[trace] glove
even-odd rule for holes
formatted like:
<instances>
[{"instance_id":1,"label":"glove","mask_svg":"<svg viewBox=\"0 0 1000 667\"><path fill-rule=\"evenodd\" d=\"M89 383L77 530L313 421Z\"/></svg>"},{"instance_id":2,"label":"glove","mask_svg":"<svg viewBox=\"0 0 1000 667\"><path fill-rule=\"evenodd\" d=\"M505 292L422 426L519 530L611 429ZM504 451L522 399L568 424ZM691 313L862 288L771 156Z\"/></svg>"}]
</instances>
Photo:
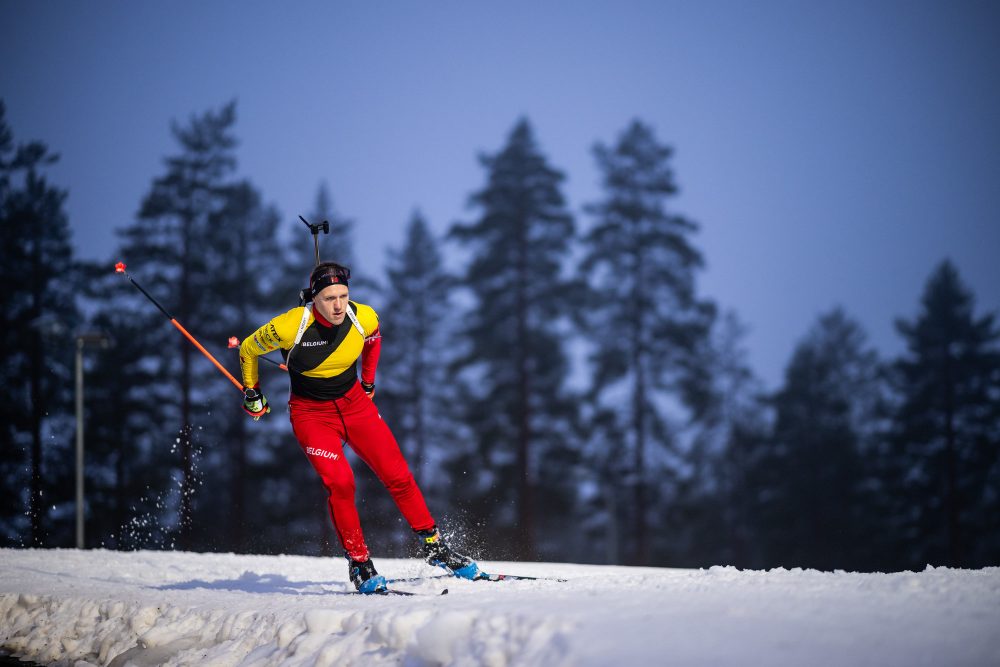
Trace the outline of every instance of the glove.
<instances>
[{"instance_id":1,"label":"glove","mask_svg":"<svg viewBox=\"0 0 1000 667\"><path fill-rule=\"evenodd\" d=\"M260 419L264 415L271 411L266 398L257 388L245 388L244 391L245 396L243 404L243 408L255 421Z\"/></svg>"},{"instance_id":2,"label":"glove","mask_svg":"<svg viewBox=\"0 0 1000 667\"><path fill-rule=\"evenodd\" d=\"M363 389L370 399L374 399L375 387L375 383L368 383L361 381L362 390Z\"/></svg>"}]
</instances>

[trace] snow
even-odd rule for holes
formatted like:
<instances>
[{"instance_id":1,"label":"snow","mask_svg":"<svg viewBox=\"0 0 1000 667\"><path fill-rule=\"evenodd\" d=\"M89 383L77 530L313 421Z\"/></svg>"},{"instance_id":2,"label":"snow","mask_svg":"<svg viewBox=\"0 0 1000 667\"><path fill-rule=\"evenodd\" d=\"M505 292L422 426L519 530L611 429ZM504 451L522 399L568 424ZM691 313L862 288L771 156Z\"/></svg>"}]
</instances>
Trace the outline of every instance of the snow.
<instances>
[{"instance_id":1,"label":"snow","mask_svg":"<svg viewBox=\"0 0 1000 667\"><path fill-rule=\"evenodd\" d=\"M799 570L742 571L728 566L697 570L540 563L481 562L487 571L560 577L569 581L466 582L450 578L427 578L395 585L422 594L414 597L353 595L344 560L292 556L59 550L0 550L0 646L10 653L41 663L83 667L91 665L318 665L543 665L547 666L660 665L1000 665L1000 567L975 570L932 568L916 573L869 574ZM415 560L375 559L381 573L391 577L435 577L439 572Z\"/></svg>"}]
</instances>

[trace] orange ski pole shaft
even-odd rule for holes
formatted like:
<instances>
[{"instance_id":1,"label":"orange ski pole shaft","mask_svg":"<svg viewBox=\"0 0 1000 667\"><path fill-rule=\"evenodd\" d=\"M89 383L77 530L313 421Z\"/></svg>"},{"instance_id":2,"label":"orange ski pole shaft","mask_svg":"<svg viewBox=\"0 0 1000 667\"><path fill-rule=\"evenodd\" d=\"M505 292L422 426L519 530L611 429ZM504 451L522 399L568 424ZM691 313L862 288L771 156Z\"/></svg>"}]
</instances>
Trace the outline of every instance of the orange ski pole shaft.
<instances>
[{"instance_id":1,"label":"orange ski pole shaft","mask_svg":"<svg viewBox=\"0 0 1000 667\"><path fill-rule=\"evenodd\" d=\"M170 318L170 322L200 351L213 363L220 372L225 375L242 393L244 389L242 384L226 369L217 361L215 357L198 342L175 318Z\"/></svg>"},{"instance_id":2,"label":"orange ski pole shaft","mask_svg":"<svg viewBox=\"0 0 1000 667\"><path fill-rule=\"evenodd\" d=\"M242 392L244 391L243 385L226 369L217 361L215 357L198 342L176 319L167 312L161 304L144 289L126 272L126 265L120 261L115 267L116 272L125 275L132 284L157 307L172 324L201 352L214 364L217 369L231 381L234 386Z\"/></svg>"}]
</instances>

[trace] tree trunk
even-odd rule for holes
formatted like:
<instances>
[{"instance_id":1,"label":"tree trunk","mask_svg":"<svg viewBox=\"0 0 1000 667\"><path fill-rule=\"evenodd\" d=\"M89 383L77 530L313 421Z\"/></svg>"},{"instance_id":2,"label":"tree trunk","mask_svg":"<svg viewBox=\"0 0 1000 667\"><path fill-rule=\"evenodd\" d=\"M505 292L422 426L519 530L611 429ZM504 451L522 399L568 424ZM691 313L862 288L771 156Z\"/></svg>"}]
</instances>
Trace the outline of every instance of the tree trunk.
<instances>
[{"instance_id":1,"label":"tree trunk","mask_svg":"<svg viewBox=\"0 0 1000 667\"><path fill-rule=\"evenodd\" d=\"M32 407L31 414L31 475L29 508L31 535L30 542L33 547L43 547L42 530L43 501L42 496L42 452L41 427L44 415L41 368L42 364L41 343L34 337L42 334L40 332L33 335L31 343L30 372L30 391Z\"/></svg>"},{"instance_id":2,"label":"tree trunk","mask_svg":"<svg viewBox=\"0 0 1000 667\"><path fill-rule=\"evenodd\" d=\"M961 567L962 555L959 516L958 478L957 465L956 436L954 423L955 419L955 390L953 378L951 359L949 355L946 359L946 390L945 421L946 453L946 502L948 541L948 551L949 565L956 568Z\"/></svg>"},{"instance_id":3,"label":"tree trunk","mask_svg":"<svg viewBox=\"0 0 1000 667\"><path fill-rule=\"evenodd\" d=\"M635 549L633 563L637 565L646 565L649 560L649 541L647 521L647 499L645 479L646 457L646 423L647 383L645 374L643 300L643 274L642 249L636 245L633 249L634 265L633 305L632 340L632 366L634 374L633 399L633 421L632 428L635 436L633 494L634 512L634 531Z\"/></svg>"},{"instance_id":4,"label":"tree trunk","mask_svg":"<svg viewBox=\"0 0 1000 667\"><path fill-rule=\"evenodd\" d=\"M518 414L517 473L518 497L518 521L520 529L519 551L521 559L526 561L535 560L533 501L529 466L530 466L531 413L530 396L531 391L529 361L530 348L527 315L527 289L526 278L527 274L528 240L525 236L528 224L526 220L521 224L521 234L519 240L516 285L519 308L517 314L517 324Z\"/></svg>"},{"instance_id":5,"label":"tree trunk","mask_svg":"<svg viewBox=\"0 0 1000 667\"><path fill-rule=\"evenodd\" d=\"M645 376L638 350L636 353L635 380L633 400L633 428L635 435L633 494L634 510L634 531L635 548L633 565L646 565L649 559L649 543L646 510L647 503L645 479L646 420L645 411L646 397Z\"/></svg>"},{"instance_id":6,"label":"tree trunk","mask_svg":"<svg viewBox=\"0 0 1000 667\"><path fill-rule=\"evenodd\" d=\"M610 475L603 483L605 503L608 516L608 524L606 530L606 550L605 557L608 564L615 565L620 564L620 540L618 514L618 495L617 480L614 475Z\"/></svg>"},{"instance_id":7,"label":"tree trunk","mask_svg":"<svg viewBox=\"0 0 1000 667\"><path fill-rule=\"evenodd\" d=\"M426 399L425 395L424 382L428 376L424 362L424 351L427 343L425 331L422 327L416 336L415 345L416 360L414 365L415 375L412 379L415 412L414 429L414 474L418 487L422 485L422 472L427 436L425 418ZM420 321L423 328L424 322L423 313L421 313Z\"/></svg>"},{"instance_id":8,"label":"tree trunk","mask_svg":"<svg viewBox=\"0 0 1000 667\"><path fill-rule=\"evenodd\" d=\"M526 361L522 357L519 405L518 452L517 460L518 472L518 518L521 536L520 549L522 560L535 560L533 508L532 490L529 471L530 423L530 407L528 399L528 392L530 388L527 376Z\"/></svg>"},{"instance_id":9,"label":"tree trunk","mask_svg":"<svg viewBox=\"0 0 1000 667\"><path fill-rule=\"evenodd\" d=\"M44 360L42 338L48 334L41 328L42 302L43 296L40 289L42 282L42 264L41 239L36 235L32 251L32 265L33 283L32 306L29 312L29 322L38 323L39 329L29 333L29 377L31 404L31 473L29 506L30 528L30 545L37 548L43 545L42 532L43 501L42 496L42 450L41 427L45 415L44 396L42 385ZM35 234L40 234L37 223L31 227Z\"/></svg>"},{"instance_id":10,"label":"tree trunk","mask_svg":"<svg viewBox=\"0 0 1000 667\"><path fill-rule=\"evenodd\" d=\"M237 553L246 553L248 549L246 533L246 495L245 491L247 475L247 432L245 419L237 419L235 426L232 448L233 464L229 472L230 478L230 490L231 506L229 514L229 536L231 548Z\"/></svg>"},{"instance_id":11,"label":"tree trunk","mask_svg":"<svg viewBox=\"0 0 1000 667\"><path fill-rule=\"evenodd\" d=\"M122 534L125 528L127 503L126 460L123 449L125 440L121 435L123 429L119 428L118 447L115 463L115 482L114 495L115 499L114 510L114 529L116 537L114 544L116 548L120 550L125 548ZM125 414L120 409L116 414Z\"/></svg>"},{"instance_id":12,"label":"tree trunk","mask_svg":"<svg viewBox=\"0 0 1000 667\"><path fill-rule=\"evenodd\" d=\"M229 471L230 491L230 511L229 536L231 548L238 553L246 553L249 549L247 542L246 490L248 474L247 452L249 435L247 428L247 421L242 414L237 417L234 425L231 449L233 464ZM251 272L248 266L248 259L250 252L247 235L240 234L238 238L239 247L239 275L246 280L252 280ZM244 324L244 329L249 328L250 320L249 304L245 300L241 300L238 310L238 321Z\"/></svg>"},{"instance_id":13,"label":"tree trunk","mask_svg":"<svg viewBox=\"0 0 1000 667\"><path fill-rule=\"evenodd\" d=\"M182 461L181 469L180 506L178 545L183 550L190 550L192 543L191 539L192 525L193 463L193 431L191 415L191 345L183 336L179 341L181 358L180 392L181 396L181 418L180 445ZM183 221L182 260L182 267L180 279L180 295L179 312L182 325L191 311L190 278L191 235L194 222L193 215Z\"/></svg>"}]
</instances>

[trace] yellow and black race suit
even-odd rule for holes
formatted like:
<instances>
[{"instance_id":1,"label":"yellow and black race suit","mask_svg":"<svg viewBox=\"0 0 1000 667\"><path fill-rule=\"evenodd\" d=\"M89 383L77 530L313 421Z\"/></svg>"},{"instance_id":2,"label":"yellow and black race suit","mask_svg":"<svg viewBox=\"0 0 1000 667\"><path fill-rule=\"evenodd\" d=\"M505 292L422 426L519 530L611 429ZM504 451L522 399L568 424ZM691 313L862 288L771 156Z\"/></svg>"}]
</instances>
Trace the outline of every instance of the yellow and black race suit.
<instances>
[{"instance_id":1,"label":"yellow and black race suit","mask_svg":"<svg viewBox=\"0 0 1000 667\"><path fill-rule=\"evenodd\" d=\"M259 381L257 356L279 349L288 368L292 395L319 400L329 400L344 396L357 380L357 359L362 356L362 381L373 385L380 347L378 316L370 306L351 301L349 304L364 332L364 336L347 316L340 325L333 325L314 313L308 315L307 326L298 344L293 346L302 320L304 307L294 308L272 319L245 339L240 346L240 358L242 378L245 387L256 387Z\"/></svg>"}]
</instances>

